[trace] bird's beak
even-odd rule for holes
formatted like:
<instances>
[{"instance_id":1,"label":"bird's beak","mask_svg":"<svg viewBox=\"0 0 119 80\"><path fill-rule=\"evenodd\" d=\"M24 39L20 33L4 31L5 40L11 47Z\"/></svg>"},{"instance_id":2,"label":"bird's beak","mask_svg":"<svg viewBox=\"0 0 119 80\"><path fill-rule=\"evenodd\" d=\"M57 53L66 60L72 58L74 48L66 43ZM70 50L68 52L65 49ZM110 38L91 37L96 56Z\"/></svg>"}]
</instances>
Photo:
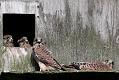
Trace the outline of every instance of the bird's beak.
<instances>
[{"instance_id":1,"label":"bird's beak","mask_svg":"<svg viewBox=\"0 0 119 80\"><path fill-rule=\"evenodd\" d=\"M29 40L24 40L27 41Z\"/></svg>"},{"instance_id":2,"label":"bird's beak","mask_svg":"<svg viewBox=\"0 0 119 80\"><path fill-rule=\"evenodd\" d=\"M13 39L12 38L8 39L11 41L9 42L13 42Z\"/></svg>"}]
</instances>

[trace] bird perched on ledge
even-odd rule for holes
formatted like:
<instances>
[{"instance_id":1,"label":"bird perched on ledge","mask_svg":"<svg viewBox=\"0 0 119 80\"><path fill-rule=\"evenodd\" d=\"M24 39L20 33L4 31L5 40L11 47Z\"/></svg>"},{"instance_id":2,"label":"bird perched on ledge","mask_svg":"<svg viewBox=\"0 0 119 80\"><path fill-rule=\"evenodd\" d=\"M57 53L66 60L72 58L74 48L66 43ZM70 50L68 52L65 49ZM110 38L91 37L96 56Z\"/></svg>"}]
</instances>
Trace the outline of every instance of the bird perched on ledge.
<instances>
[{"instance_id":1,"label":"bird perched on ledge","mask_svg":"<svg viewBox=\"0 0 119 80\"><path fill-rule=\"evenodd\" d=\"M8 47L14 47L13 40L12 36L10 35L7 35L3 36L3 46Z\"/></svg>"},{"instance_id":2,"label":"bird perched on ledge","mask_svg":"<svg viewBox=\"0 0 119 80\"><path fill-rule=\"evenodd\" d=\"M16 42L18 42L20 47L25 48L31 48L31 45L30 45L28 40L27 37L23 37Z\"/></svg>"},{"instance_id":3,"label":"bird perched on ledge","mask_svg":"<svg viewBox=\"0 0 119 80\"><path fill-rule=\"evenodd\" d=\"M114 62L111 60L106 60L104 61L103 61L99 62L101 61L95 62L74 62L69 65L72 66L79 70L85 70L98 71L109 71L113 70L113 68Z\"/></svg>"},{"instance_id":4,"label":"bird perched on ledge","mask_svg":"<svg viewBox=\"0 0 119 80\"><path fill-rule=\"evenodd\" d=\"M57 70L66 70L64 69L63 69L61 65L51 56L51 50L50 52L44 44L41 38L36 38L38 39L34 39L33 46L33 54L31 54L35 57L34 58L38 64L40 68L40 71L44 71Z\"/></svg>"},{"instance_id":5,"label":"bird perched on ledge","mask_svg":"<svg viewBox=\"0 0 119 80\"><path fill-rule=\"evenodd\" d=\"M39 45L40 44L45 45L46 43L47 42L43 42L42 38L35 38L33 42L33 45L37 45L35 44Z\"/></svg>"}]
</instances>

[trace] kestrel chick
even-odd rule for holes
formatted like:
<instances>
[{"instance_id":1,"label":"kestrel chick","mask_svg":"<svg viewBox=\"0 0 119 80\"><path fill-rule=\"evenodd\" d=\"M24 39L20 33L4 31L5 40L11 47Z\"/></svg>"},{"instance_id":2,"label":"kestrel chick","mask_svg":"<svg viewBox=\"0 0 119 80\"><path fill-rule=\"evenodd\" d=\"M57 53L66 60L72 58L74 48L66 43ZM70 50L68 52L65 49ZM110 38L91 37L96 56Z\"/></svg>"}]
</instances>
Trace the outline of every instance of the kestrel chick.
<instances>
[{"instance_id":1,"label":"kestrel chick","mask_svg":"<svg viewBox=\"0 0 119 80\"><path fill-rule=\"evenodd\" d=\"M8 47L14 47L13 40L12 36L10 35L7 35L3 36L3 46Z\"/></svg>"}]
</instances>

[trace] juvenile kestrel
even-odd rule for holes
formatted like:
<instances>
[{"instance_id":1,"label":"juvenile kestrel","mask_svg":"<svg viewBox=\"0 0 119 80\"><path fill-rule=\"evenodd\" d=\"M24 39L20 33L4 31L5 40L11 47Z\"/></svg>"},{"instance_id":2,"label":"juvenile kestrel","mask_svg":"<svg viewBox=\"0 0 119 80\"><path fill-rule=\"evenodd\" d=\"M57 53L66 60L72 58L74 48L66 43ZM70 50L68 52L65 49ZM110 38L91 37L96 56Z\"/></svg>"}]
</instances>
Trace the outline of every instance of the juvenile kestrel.
<instances>
[{"instance_id":1,"label":"juvenile kestrel","mask_svg":"<svg viewBox=\"0 0 119 80\"><path fill-rule=\"evenodd\" d=\"M20 47L25 48L30 48L31 46L29 43L28 39L26 38L28 37L23 37L16 42L18 42Z\"/></svg>"},{"instance_id":2,"label":"juvenile kestrel","mask_svg":"<svg viewBox=\"0 0 119 80\"><path fill-rule=\"evenodd\" d=\"M8 47L14 47L13 40L12 36L10 35L7 35L3 36L3 46Z\"/></svg>"},{"instance_id":3,"label":"juvenile kestrel","mask_svg":"<svg viewBox=\"0 0 119 80\"><path fill-rule=\"evenodd\" d=\"M103 71L109 71L113 69L113 65L114 65L112 60L106 60L102 62L75 62L71 63L70 67L71 66L72 66L76 68L76 69L83 70L90 70Z\"/></svg>"}]
</instances>

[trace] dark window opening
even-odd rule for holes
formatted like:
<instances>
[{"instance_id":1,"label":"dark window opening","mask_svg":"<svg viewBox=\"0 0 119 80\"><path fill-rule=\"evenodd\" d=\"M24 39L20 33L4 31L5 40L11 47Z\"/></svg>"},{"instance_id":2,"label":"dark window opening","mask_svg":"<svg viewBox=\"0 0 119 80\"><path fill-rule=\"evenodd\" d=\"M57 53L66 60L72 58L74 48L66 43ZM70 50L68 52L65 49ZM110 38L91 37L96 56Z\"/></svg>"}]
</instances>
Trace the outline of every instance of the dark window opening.
<instances>
[{"instance_id":1,"label":"dark window opening","mask_svg":"<svg viewBox=\"0 0 119 80\"><path fill-rule=\"evenodd\" d=\"M3 14L3 35L9 35L7 34L12 35L14 42L15 47L18 47L19 46L17 42L17 40L24 36L26 36L28 39L30 44L32 45L34 37L35 37L35 14Z\"/></svg>"}]
</instances>

